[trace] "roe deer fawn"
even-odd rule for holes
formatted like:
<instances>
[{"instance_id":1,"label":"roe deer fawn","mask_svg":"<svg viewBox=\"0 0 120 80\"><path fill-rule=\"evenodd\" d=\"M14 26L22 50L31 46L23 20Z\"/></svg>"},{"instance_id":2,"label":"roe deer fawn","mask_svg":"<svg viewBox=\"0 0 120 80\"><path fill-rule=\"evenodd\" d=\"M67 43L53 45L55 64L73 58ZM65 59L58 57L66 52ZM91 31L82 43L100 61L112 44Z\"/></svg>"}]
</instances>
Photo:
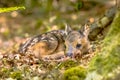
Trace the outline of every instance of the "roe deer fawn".
<instances>
[{"instance_id":1,"label":"roe deer fawn","mask_svg":"<svg viewBox=\"0 0 120 80\"><path fill-rule=\"evenodd\" d=\"M22 53L27 53L27 52L31 53L40 58L41 57L45 55L57 54L57 52L64 51L65 55L70 57L74 57L77 54L82 54L87 53L90 47L88 46L90 45L88 39L88 30L86 25L83 31L77 31L73 30L67 25L66 24L66 29L64 30L55 30L39 35L32 38L25 42L25 43L20 45L19 52Z\"/></svg>"}]
</instances>

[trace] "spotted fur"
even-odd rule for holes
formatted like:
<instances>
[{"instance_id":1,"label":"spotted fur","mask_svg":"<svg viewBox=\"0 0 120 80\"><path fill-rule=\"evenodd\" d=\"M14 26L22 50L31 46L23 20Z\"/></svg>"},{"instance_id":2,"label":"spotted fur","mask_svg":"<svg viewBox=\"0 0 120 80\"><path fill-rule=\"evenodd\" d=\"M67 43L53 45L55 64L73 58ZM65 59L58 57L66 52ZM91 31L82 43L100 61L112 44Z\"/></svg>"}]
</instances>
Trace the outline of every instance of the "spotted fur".
<instances>
[{"instance_id":1,"label":"spotted fur","mask_svg":"<svg viewBox=\"0 0 120 80\"><path fill-rule=\"evenodd\" d=\"M55 31L48 32L34 37L28 40L24 43L20 45L19 52L21 53L25 53L30 52L37 55L37 56L41 55L54 54L52 53L57 52L61 50L61 49L64 50L65 48L64 49L65 32L61 30L53 30Z\"/></svg>"}]
</instances>

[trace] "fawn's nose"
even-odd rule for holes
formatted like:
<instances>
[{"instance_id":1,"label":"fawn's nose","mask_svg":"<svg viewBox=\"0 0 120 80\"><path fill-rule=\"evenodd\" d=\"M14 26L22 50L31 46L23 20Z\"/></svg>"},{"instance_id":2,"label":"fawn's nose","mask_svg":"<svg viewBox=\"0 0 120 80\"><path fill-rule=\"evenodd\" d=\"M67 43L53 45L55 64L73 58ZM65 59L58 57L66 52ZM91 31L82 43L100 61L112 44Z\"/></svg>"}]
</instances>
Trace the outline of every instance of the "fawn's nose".
<instances>
[{"instance_id":1,"label":"fawn's nose","mask_svg":"<svg viewBox=\"0 0 120 80\"><path fill-rule=\"evenodd\" d=\"M73 54L74 53L66 53L66 57L68 57L72 58Z\"/></svg>"}]
</instances>

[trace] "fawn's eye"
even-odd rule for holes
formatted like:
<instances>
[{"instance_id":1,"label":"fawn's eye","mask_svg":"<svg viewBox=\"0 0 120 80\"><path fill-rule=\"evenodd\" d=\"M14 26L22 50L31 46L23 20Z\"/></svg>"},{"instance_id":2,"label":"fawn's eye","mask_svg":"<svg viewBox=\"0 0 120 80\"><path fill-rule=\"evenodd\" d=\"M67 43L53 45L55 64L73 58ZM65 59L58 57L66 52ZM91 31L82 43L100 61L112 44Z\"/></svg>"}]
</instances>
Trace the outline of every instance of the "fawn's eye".
<instances>
[{"instance_id":1,"label":"fawn's eye","mask_svg":"<svg viewBox=\"0 0 120 80\"><path fill-rule=\"evenodd\" d=\"M80 48L81 46L81 44L77 44L76 47L76 48Z\"/></svg>"}]
</instances>

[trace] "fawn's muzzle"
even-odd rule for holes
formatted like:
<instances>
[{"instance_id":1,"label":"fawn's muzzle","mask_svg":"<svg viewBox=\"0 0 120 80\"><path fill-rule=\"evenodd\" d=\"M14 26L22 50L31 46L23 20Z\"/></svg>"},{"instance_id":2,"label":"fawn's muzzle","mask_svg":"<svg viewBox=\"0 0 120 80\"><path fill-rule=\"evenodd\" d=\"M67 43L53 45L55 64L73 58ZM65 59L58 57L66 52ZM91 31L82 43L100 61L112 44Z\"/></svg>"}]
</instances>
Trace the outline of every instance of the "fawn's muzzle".
<instances>
[{"instance_id":1,"label":"fawn's muzzle","mask_svg":"<svg viewBox=\"0 0 120 80\"><path fill-rule=\"evenodd\" d=\"M74 52L72 51L74 51L72 46L69 45L67 49L66 50L66 56L69 57L73 57Z\"/></svg>"}]
</instances>

